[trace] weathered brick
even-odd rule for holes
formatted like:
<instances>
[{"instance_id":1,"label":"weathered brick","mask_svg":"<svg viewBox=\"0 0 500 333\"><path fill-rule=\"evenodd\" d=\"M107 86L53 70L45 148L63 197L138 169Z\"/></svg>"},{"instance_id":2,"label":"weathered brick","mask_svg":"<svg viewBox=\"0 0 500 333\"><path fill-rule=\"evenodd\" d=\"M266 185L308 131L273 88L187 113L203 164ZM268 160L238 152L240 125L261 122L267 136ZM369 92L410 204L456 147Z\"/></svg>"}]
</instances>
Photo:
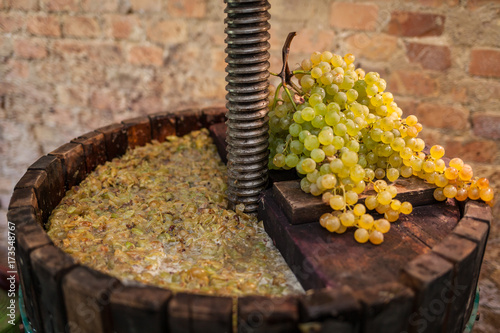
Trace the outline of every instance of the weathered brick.
<instances>
[{"instance_id":1,"label":"weathered brick","mask_svg":"<svg viewBox=\"0 0 500 333\"><path fill-rule=\"evenodd\" d=\"M379 8L377 5L368 3L360 4L362 3L333 2L330 8L330 25L337 28L358 30L367 31L374 31L379 24L378 19L378 14Z\"/></svg>"},{"instance_id":2,"label":"weathered brick","mask_svg":"<svg viewBox=\"0 0 500 333\"><path fill-rule=\"evenodd\" d=\"M93 86L100 86L104 85L106 80L105 75L105 64L98 63L85 61L77 61L69 60L70 65L66 66L67 73L69 77L73 83L78 84L84 83Z\"/></svg>"},{"instance_id":3,"label":"weathered brick","mask_svg":"<svg viewBox=\"0 0 500 333\"><path fill-rule=\"evenodd\" d=\"M174 17L179 17L200 18L205 17L207 9L206 0L170 0L167 4L167 10L168 14Z\"/></svg>"},{"instance_id":4,"label":"weathered brick","mask_svg":"<svg viewBox=\"0 0 500 333\"><path fill-rule=\"evenodd\" d=\"M89 59L94 62L98 63L107 64L119 64L123 62L123 55L122 48L119 44L115 43L105 42L96 42L98 43L93 43L89 45Z\"/></svg>"},{"instance_id":5,"label":"weathered brick","mask_svg":"<svg viewBox=\"0 0 500 333\"><path fill-rule=\"evenodd\" d=\"M12 33L19 32L22 28L24 24L25 20L25 18L20 15L13 13L1 13L0 16L0 32L7 33Z\"/></svg>"},{"instance_id":6,"label":"weathered brick","mask_svg":"<svg viewBox=\"0 0 500 333\"><path fill-rule=\"evenodd\" d=\"M14 41L14 47L15 55L20 58L29 59L41 59L47 57L47 51L46 47L45 42L40 40L26 39L23 39Z\"/></svg>"},{"instance_id":7,"label":"weathered brick","mask_svg":"<svg viewBox=\"0 0 500 333\"><path fill-rule=\"evenodd\" d=\"M187 24L185 20L170 20L166 21L161 21L150 24L150 25L147 31L147 36L151 41L163 44L171 44L178 43L186 41L187 37Z\"/></svg>"},{"instance_id":8,"label":"weathered brick","mask_svg":"<svg viewBox=\"0 0 500 333\"><path fill-rule=\"evenodd\" d=\"M56 87L57 99L58 103L65 106L88 106L88 90L86 86L81 85L75 86L59 85Z\"/></svg>"},{"instance_id":9,"label":"weathered brick","mask_svg":"<svg viewBox=\"0 0 500 333\"><path fill-rule=\"evenodd\" d=\"M89 43L75 40L56 40L52 45L52 51L54 54L63 58L87 58L89 51Z\"/></svg>"},{"instance_id":10,"label":"weathered brick","mask_svg":"<svg viewBox=\"0 0 500 333\"><path fill-rule=\"evenodd\" d=\"M108 36L113 38L120 39L130 39L128 38L138 39L137 36L140 32L140 22L135 15L112 15L107 18L108 30L107 32Z\"/></svg>"},{"instance_id":11,"label":"weathered brick","mask_svg":"<svg viewBox=\"0 0 500 333\"><path fill-rule=\"evenodd\" d=\"M360 58L367 58L367 59L380 61L390 59L398 49L398 40L396 37L385 34L379 34L369 35L365 33L361 33L352 35L346 39L349 46L349 52Z\"/></svg>"},{"instance_id":12,"label":"weathered brick","mask_svg":"<svg viewBox=\"0 0 500 333\"><path fill-rule=\"evenodd\" d=\"M473 49L471 52L469 67L469 73L473 75L492 77L500 77L500 49L477 49Z\"/></svg>"},{"instance_id":13,"label":"weathered brick","mask_svg":"<svg viewBox=\"0 0 500 333\"><path fill-rule=\"evenodd\" d=\"M125 101L123 95L119 92L115 90L105 89L107 88L102 88L94 91L90 98L90 106L96 109L103 110L107 110L118 111L123 110L125 105Z\"/></svg>"},{"instance_id":14,"label":"weathered brick","mask_svg":"<svg viewBox=\"0 0 500 333\"><path fill-rule=\"evenodd\" d=\"M443 34L445 22L445 16L435 14L414 12L398 11L393 11L391 14L391 18L386 30L390 34L398 36L411 37L438 36Z\"/></svg>"},{"instance_id":15,"label":"weathered brick","mask_svg":"<svg viewBox=\"0 0 500 333\"><path fill-rule=\"evenodd\" d=\"M417 106L414 113L422 124L422 125L435 128L442 128L447 129L462 130L468 128L468 123L469 111L462 107L441 104L433 103L422 103Z\"/></svg>"},{"instance_id":16,"label":"weathered brick","mask_svg":"<svg viewBox=\"0 0 500 333\"><path fill-rule=\"evenodd\" d=\"M2 34L1 36L0 34L0 56L3 57L9 57L12 53L13 51L12 38L5 36L7 35Z\"/></svg>"},{"instance_id":17,"label":"weathered brick","mask_svg":"<svg viewBox=\"0 0 500 333\"><path fill-rule=\"evenodd\" d=\"M38 0L3 0L5 1L5 5L7 8L19 10L37 10L38 8Z\"/></svg>"},{"instance_id":18,"label":"weathered brick","mask_svg":"<svg viewBox=\"0 0 500 333\"><path fill-rule=\"evenodd\" d=\"M140 65L148 65L161 66L163 63L163 49L159 47L155 46L134 46L130 49L128 59L131 64Z\"/></svg>"},{"instance_id":19,"label":"weathered brick","mask_svg":"<svg viewBox=\"0 0 500 333\"><path fill-rule=\"evenodd\" d=\"M30 69L29 62L24 60L10 59L7 63L7 67L3 77L5 81L10 81L17 82L28 78L30 73Z\"/></svg>"},{"instance_id":20,"label":"weathered brick","mask_svg":"<svg viewBox=\"0 0 500 333\"><path fill-rule=\"evenodd\" d=\"M454 157L459 157L465 161L470 161L482 163L492 163L495 159L498 152L498 145L496 141L483 139L469 141L462 138L458 138L456 139L447 141L445 145L444 145L446 152L447 157L453 158Z\"/></svg>"},{"instance_id":21,"label":"weathered brick","mask_svg":"<svg viewBox=\"0 0 500 333\"><path fill-rule=\"evenodd\" d=\"M79 11L78 0L41 0L41 4L42 8L47 10L50 11Z\"/></svg>"},{"instance_id":22,"label":"weathered brick","mask_svg":"<svg viewBox=\"0 0 500 333\"><path fill-rule=\"evenodd\" d=\"M458 5L459 4L459 0L418 0L419 3L426 6L433 7L439 7L444 6L453 7Z\"/></svg>"},{"instance_id":23,"label":"weathered brick","mask_svg":"<svg viewBox=\"0 0 500 333\"><path fill-rule=\"evenodd\" d=\"M79 16L66 16L63 21L63 32L65 36L75 37L92 38L96 37L100 35L100 27L98 22L96 18L91 17Z\"/></svg>"},{"instance_id":24,"label":"weathered brick","mask_svg":"<svg viewBox=\"0 0 500 333\"><path fill-rule=\"evenodd\" d=\"M163 107L162 98L159 96L142 96L132 100L127 103L127 108L136 112L140 114L149 114L163 111Z\"/></svg>"},{"instance_id":25,"label":"weathered brick","mask_svg":"<svg viewBox=\"0 0 500 333\"><path fill-rule=\"evenodd\" d=\"M108 0L104 1L100 0L81 0L81 6L83 10L83 11L90 12L98 13L109 12L115 12L118 10L120 2L119 0Z\"/></svg>"},{"instance_id":26,"label":"weathered brick","mask_svg":"<svg viewBox=\"0 0 500 333\"><path fill-rule=\"evenodd\" d=\"M57 37L61 36L61 30L58 16L43 16L39 15L37 16L33 16L28 18L27 23L27 29L31 34L43 36L53 37Z\"/></svg>"},{"instance_id":27,"label":"weathered brick","mask_svg":"<svg viewBox=\"0 0 500 333\"><path fill-rule=\"evenodd\" d=\"M394 93L404 95L421 96L437 96L439 93L439 85L437 80L429 75L420 71L395 70L391 75L388 82L388 90Z\"/></svg>"},{"instance_id":28,"label":"weathered brick","mask_svg":"<svg viewBox=\"0 0 500 333\"><path fill-rule=\"evenodd\" d=\"M35 77L39 80L48 84L58 82L67 81L67 73L71 66L63 61L40 61L42 62L31 63L31 70L33 77ZM61 68L65 68L65 70L61 70Z\"/></svg>"},{"instance_id":29,"label":"weathered brick","mask_svg":"<svg viewBox=\"0 0 500 333\"><path fill-rule=\"evenodd\" d=\"M327 28L319 30L311 28L303 28L298 30L297 29L297 34L292 43L290 56L292 57L298 53L305 53L309 54L315 50L320 51L332 49L335 33L332 29ZM275 50L281 52L283 45L288 33L288 31L271 27L270 33L271 37L270 41L271 45L271 50Z\"/></svg>"},{"instance_id":30,"label":"weathered brick","mask_svg":"<svg viewBox=\"0 0 500 333\"><path fill-rule=\"evenodd\" d=\"M421 64L422 67L426 69L439 70L443 70L448 69L451 65L451 54L450 50L448 46L444 46L409 42L406 44L407 56L410 62L415 62Z\"/></svg>"},{"instance_id":31,"label":"weathered brick","mask_svg":"<svg viewBox=\"0 0 500 333\"><path fill-rule=\"evenodd\" d=\"M472 119L472 123L474 134L478 136L493 139L500 139L500 114L492 113L488 113L482 112L473 114Z\"/></svg>"},{"instance_id":32,"label":"weathered brick","mask_svg":"<svg viewBox=\"0 0 500 333\"><path fill-rule=\"evenodd\" d=\"M134 12L157 12L161 11L161 0L130 0L131 7Z\"/></svg>"}]
</instances>

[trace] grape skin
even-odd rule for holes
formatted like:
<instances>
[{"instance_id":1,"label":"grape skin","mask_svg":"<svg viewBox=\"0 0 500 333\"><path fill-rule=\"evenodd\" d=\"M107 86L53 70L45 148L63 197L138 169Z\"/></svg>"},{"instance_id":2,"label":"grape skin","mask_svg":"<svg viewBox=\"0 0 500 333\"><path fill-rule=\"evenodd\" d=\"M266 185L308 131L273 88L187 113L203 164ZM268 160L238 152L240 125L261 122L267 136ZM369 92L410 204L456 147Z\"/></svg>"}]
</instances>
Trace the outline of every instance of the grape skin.
<instances>
[{"instance_id":1,"label":"grape skin","mask_svg":"<svg viewBox=\"0 0 500 333\"><path fill-rule=\"evenodd\" d=\"M394 182L401 177L407 178L417 176L437 186L433 196L440 201L452 198L459 200L483 200L492 206L495 195L487 179L475 177L472 168L459 158L453 158L447 165L443 159L446 150L440 145L432 146L428 154L424 153L425 141L418 137L423 127L415 115L404 116L391 93L385 91L387 84L377 72L367 72L354 66L355 56L347 53L344 57L328 51L311 53L310 58L303 60L296 75L298 85L288 86L289 93L280 85L279 89L270 86L269 138L270 150L269 167L275 169L295 169L303 177L299 185L303 191L318 196L333 209L333 213L320 219L320 224L331 232L341 234L351 227L357 227L353 237L360 243L382 244L384 238L383 233L389 231L390 223L397 221L400 214L410 214L413 209L411 203L396 200L397 189L385 181ZM358 197L373 181L377 196L368 196L363 204L358 202ZM375 210L386 217L382 222L375 222L366 210ZM292 103L289 94L294 97L298 104Z\"/></svg>"}]
</instances>

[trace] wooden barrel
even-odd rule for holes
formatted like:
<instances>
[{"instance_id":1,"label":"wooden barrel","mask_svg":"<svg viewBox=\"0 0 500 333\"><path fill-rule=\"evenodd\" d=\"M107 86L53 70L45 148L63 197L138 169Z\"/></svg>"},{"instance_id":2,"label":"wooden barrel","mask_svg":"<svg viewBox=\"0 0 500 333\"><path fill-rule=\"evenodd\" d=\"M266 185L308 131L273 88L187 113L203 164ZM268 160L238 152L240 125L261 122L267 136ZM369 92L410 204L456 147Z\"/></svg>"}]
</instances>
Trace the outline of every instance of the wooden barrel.
<instances>
[{"instance_id":1,"label":"wooden barrel","mask_svg":"<svg viewBox=\"0 0 500 333\"><path fill-rule=\"evenodd\" d=\"M297 332L462 332L470 316L475 295L480 268L492 217L489 207L479 202L470 202L460 205L451 200L441 203L423 201L410 215L394 225L381 246L355 244L352 235L332 235L313 222L320 210L313 198L302 197L296 181L279 174L272 175L273 185L262 194L259 213L266 229L300 281L308 291L303 295L271 298L259 296L249 296L236 298L173 292L152 286L129 286L112 277L76 263L70 256L54 246L44 229L48 217L70 187L79 184L96 166L121 155L129 148L143 145L153 140L164 141L167 135L183 135L200 128L210 128L223 158L225 143L225 108L207 108L155 114L104 127L76 138L33 163L15 187L9 207L8 220L16 225L16 258L27 318L36 332ZM420 189L406 192L421 199Z\"/></svg>"}]
</instances>

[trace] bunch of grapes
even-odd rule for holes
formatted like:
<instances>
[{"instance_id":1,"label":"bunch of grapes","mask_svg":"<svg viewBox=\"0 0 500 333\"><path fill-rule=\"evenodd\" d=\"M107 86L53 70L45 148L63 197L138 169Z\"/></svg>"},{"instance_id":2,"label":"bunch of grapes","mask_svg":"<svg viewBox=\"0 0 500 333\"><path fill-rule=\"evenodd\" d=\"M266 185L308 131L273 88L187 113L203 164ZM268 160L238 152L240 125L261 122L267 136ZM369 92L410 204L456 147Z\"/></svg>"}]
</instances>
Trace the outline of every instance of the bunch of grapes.
<instances>
[{"instance_id":1,"label":"bunch of grapes","mask_svg":"<svg viewBox=\"0 0 500 333\"><path fill-rule=\"evenodd\" d=\"M383 242L385 233L389 231L391 222L397 221L401 213L409 215L412 211L412 204L396 200L397 188L387 183L396 181L400 177L417 176L437 186L433 196L439 201L448 198L482 200L492 205L494 194L486 178L474 178L472 168L458 158L451 159L447 167L444 159L444 147L434 145L428 154L424 153L425 143L418 135L423 128L414 115L403 117L403 112L396 103L392 94L386 91L386 81L376 72L367 73L354 65L355 57L351 54L342 56L326 51L313 53L309 58L302 61L299 68L290 73L295 80L285 80L276 87L270 87L269 137L270 149L269 169L295 169L301 177L300 186L303 191L322 198L334 211L321 216L320 224L330 232L343 233L350 227L356 228L354 235L357 242L379 244ZM358 197L371 184L377 194L366 198L364 204L358 203ZM384 217L375 220L368 210L374 210Z\"/></svg>"}]
</instances>

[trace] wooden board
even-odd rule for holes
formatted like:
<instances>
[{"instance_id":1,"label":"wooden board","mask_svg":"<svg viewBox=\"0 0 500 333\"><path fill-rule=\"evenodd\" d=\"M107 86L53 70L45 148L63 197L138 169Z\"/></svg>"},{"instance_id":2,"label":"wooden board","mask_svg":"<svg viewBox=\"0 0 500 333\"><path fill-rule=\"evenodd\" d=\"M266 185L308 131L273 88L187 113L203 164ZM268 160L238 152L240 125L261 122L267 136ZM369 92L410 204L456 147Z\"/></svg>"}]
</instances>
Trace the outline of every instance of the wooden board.
<instances>
[{"instance_id":1,"label":"wooden board","mask_svg":"<svg viewBox=\"0 0 500 333\"><path fill-rule=\"evenodd\" d=\"M72 140L71 142L77 143L82 145L83 147L87 169L87 174L91 173L97 166L105 163L107 159L106 152L106 147L104 134L94 131L82 135L77 138Z\"/></svg>"},{"instance_id":2,"label":"wooden board","mask_svg":"<svg viewBox=\"0 0 500 333\"><path fill-rule=\"evenodd\" d=\"M310 194L303 192L300 188L300 180L291 180L289 181L279 181L274 183L273 187L276 200L292 224L297 224L308 223L318 221L320 216L327 212L331 212L331 208L322 202L321 197L315 197ZM394 184L398 190L398 194L396 198L402 202L407 201L411 202L414 206L418 206L430 204L436 202L433 197L433 193L435 186L428 184L422 180L415 177L398 179ZM359 202L364 202L365 197L376 194L372 187L368 187L359 197Z\"/></svg>"},{"instance_id":3,"label":"wooden board","mask_svg":"<svg viewBox=\"0 0 500 333\"><path fill-rule=\"evenodd\" d=\"M151 123L152 139L160 142L164 142L167 136L176 135L176 119L175 114L168 112L164 113L157 113L149 116Z\"/></svg>"},{"instance_id":4,"label":"wooden board","mask_svg":"<svg viewBox=\"0 0 500 333\"><path fill-rule=\"evenodd\" d=\"M125 127L126 132L127 130L128 147L132 148L140 146L143 146L147 143L151 142L151 135L152 135L150 119L146 116L124 120L122 123Z\"/></svg>"},{"instance_id":5,"label":"wooden board","mask_svg":"<svg viewBox=\"0 0 500 333\"><path fill-rule=\"evenodd\" d=\"M72 187L79 184L87 175L87 169L84 150L82 145L75 143L70 143L65 144L51 152L49 155L58 157L61 161L65 176L65 183L68 190Z\"/></svg>"},{"instance_id":6,"label":"wooden board","mask_svg":"<svg viewBox=\"0 0 500 333\"><path fill-rule=\"evenodd\" d=\"M128 147L128 143L127 130L123 124L113 124L100 128L95 131L104 135L106 151L106 156L108 161L111 161L113 158L122 156L126 151Z\"/></svg>"}]
</instances>

